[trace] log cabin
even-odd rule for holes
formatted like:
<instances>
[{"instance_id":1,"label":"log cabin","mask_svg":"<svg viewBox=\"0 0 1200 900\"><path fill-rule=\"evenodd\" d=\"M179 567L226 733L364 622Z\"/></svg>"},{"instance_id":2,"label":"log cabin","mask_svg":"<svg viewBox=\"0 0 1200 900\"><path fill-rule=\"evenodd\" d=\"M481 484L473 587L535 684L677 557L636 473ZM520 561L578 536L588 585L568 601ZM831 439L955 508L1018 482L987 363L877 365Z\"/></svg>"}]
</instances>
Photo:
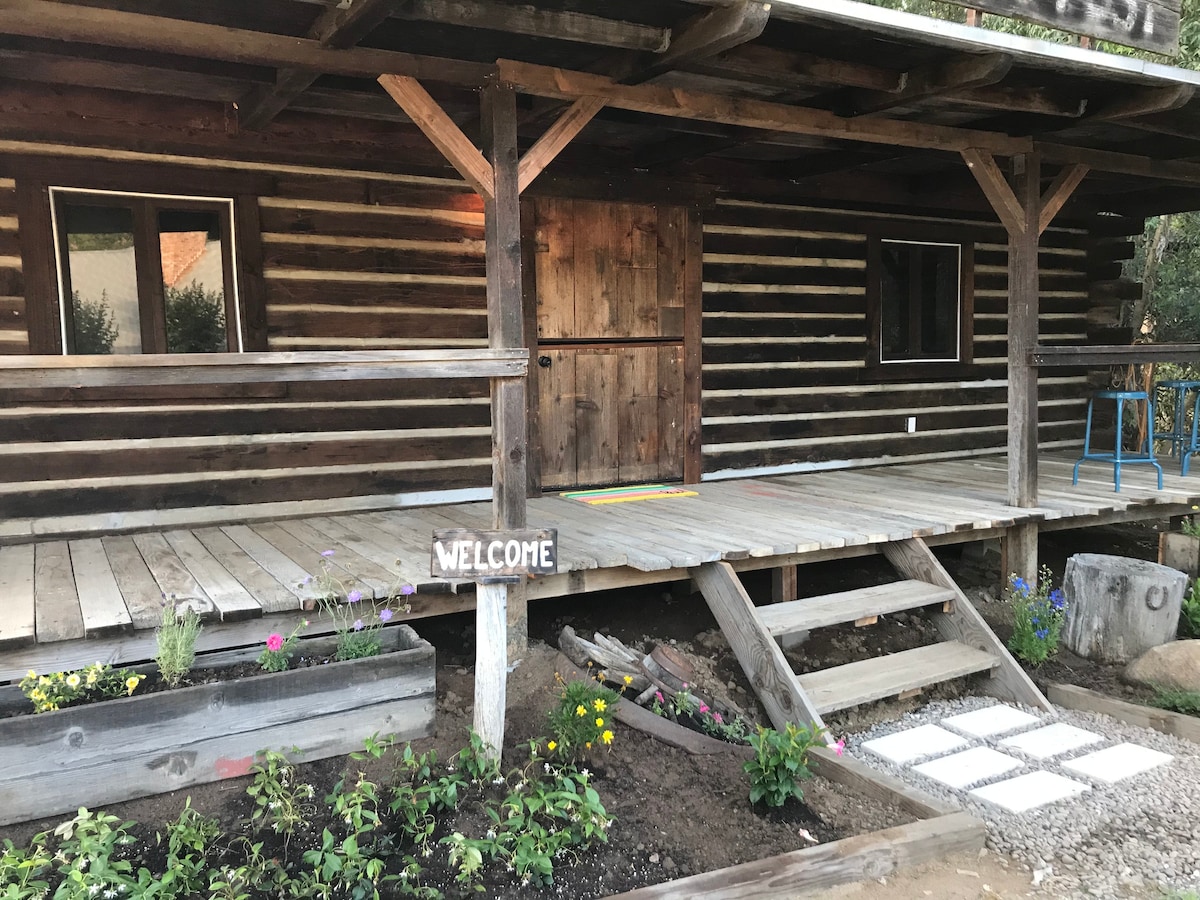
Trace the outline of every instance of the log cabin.
<instances>
[{"instance_id":1,"label":"log cabin","mask_svg":"<svg viewBox=\"0 0 1200 900\"><path fill-rule=\"evenodd\" d=\"M630 585L693 579L730 635L750 603L736 572L771 568L777 601L794 598L797 564L883 552L910 581L934 582L939 602L969 606L927 549L931 545L1002 537L1012 572L1035 573L1039 530L1178 514L1200 500L1200 485L1171 473L1160 491L1149 469L1128 471L1120 494L1101 465L1071 484L1089 398L1120 363L1197 358L1195 347L1136 348L1120 310L1141 288L1122 274L1147 215L1200 207L1200 74L1158 63L909 15L848 0L535 0L260 0L256 1L0 0L0 680L95 659L143 659L162 597L186 598L219 622L205 634L212 647L252 641L260 616L298 617L321 549L380 596L396 576L416 586L412 616L472 608L475 585L428 576L429 536L436 527L558 528L560 572L509 590L510 644L520 650L526 601ZM1095 5L1125 42L1170 52L1171 37ZM781 687L780 720L832 710L790 684ZM663 485L661 501L601 503L619 496L568 492ZM946 632L962 640L987 626L958 618ZM852 621L881 614L844 600ZM1020 680L991 663L992 681Z\"/></svg>"}]
</instances>

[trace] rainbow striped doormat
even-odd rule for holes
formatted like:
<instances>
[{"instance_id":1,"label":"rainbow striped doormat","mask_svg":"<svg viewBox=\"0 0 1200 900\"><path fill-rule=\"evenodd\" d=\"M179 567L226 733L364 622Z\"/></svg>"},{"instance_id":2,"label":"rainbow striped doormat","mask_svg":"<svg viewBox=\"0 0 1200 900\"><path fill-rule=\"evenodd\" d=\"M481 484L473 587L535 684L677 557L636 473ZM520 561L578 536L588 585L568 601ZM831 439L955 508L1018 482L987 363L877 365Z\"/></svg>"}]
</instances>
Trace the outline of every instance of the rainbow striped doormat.
<instances>
[{"instance_id":1,"label":"rainbow striped doormat","mask_svg":"<svg viewBox=\"0 0 1200 900\"><path fill-rule=\"evenodd\" d=\"M651 484L567 492L561 493L562 497L593 505L682 497L698 496L698 492L681 487L656 484Z\"/></svg>"}]
</instances>

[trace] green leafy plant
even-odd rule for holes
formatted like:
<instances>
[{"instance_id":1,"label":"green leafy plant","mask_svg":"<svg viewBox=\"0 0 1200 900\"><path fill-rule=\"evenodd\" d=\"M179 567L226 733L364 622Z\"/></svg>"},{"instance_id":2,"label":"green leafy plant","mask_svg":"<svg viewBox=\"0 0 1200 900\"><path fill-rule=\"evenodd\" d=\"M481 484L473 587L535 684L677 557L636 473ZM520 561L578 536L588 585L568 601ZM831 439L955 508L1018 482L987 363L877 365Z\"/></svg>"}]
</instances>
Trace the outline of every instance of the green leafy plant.
<instances>
[{"instance_id":1,"label":"green leafy plant","mask_svg":"<svg viewBox=\"0 0 1200 900\"><path fill-rule=\"evenodd\" d=\"M1004 598L1013 605L1014 617L1013 633L1008 644L1009 649L1019 658L1037 667L1057 652L1066 606L1063 591L1051 588L1052 574L1048 567L1042 566L1035 584L1031 585L1015 574L1010 577Z\"/></svg>"},{"instance_id":2,"label":"green leafy plant","mask_svg":"<svg viewBox=\"0 0 1200 900\"><path fill-rule=\"evenodd\" d=\"M222 352L228 349L224 310L224 294L220 291L207 291L194 280L185 288L165 287L165 311L167 346L169 353L189 353Z\"/></svg>"},{"instance_id":3,"label":"green leafy plant","mask_svg":"<svg viewBox=\"0 0 1200 900\"><path fill-rule=\"evenodd\" d=\"M550 729L553 736L546 748L560 759L566 761L581 759L595 747L611 745L614 739L610 709L621 699L616 692L604 686L600 679L567 681L556 675L560 690L559 702L548 713Z\"/></svg>"},{"instance_id":4,"label":"green leafy plant","mask_svg":"<svg viewBox=\"0 0 1200 900\"><path fill-rule=\"evenodd\" d=\"M301 630L309 626L309 620L303 619L286 638L282 633L276 632L271 633L266 640L264 648L256 661L265 672L276 672L288 670L298 642L298 636Z\"/></svg>"},{"instance_id":5,"label":"green leafy plant","mask_svg":"<svg viewBox=\"0 0 1200 900\"><path fill-rule=\"evenodd\" d=\"M808 756L811 749L821 741L822 731L788 723L783 733L760 725L756 734L750 735L749 742L755 753L754 758L744 763L743 770L749 777L750 785L749 799L753 805L761 800L771 807L781 807L791 798L802 799L803 795L799 782L812 777L808 764Z\"/></svg>"},{"instance_id":6,"label":"green leafy plant","mask_svg":"<svg viewBox=\"0 0 1200 900\"><path fill-rule=\"evenodd\" d=\"M115 670L109 665L98 662L81 670L40 675L31 669L19 684L20 689L34 705L35 712L53 711L74 703L132 695L146 676L129 669Z\"/></svg>"},{"instance_id":7,"label":"green leafy plant","mask_svg":"<svg viewBox=\"0 0 1200 900\"><path fill-rule=\"evenodd\" d=\"M311 818L315 790L311 784L298 781L295 766L280 752L265 749L257 754L259 761L251 770L254 778L246 793L254 799L255 806L250 819L260 828L269 827L273 832L290 837Z\"/></svg>"},{"instance_id":8,"label":"green leafy plant","mask_svg":"<svg viewBox=\"0 0 1200 900\"><path fill-rule=\"evenodd\" d=\"M1188 592L1184 596L1182 602L1179 623L1179 634L1186 638L1200 638L1200 579L1193 579L1190 584Z\"/></svg>"},{"instance_id":9,"label":"green leafy plant","mask_svg":"<svg viewBox=\"0 0 1200 900\"><path fill-rule=\"evenodd\" d=\"M682 689L666 697L662 690L656 690L648 708L659 716L677 721L690 719L697 724L702 732L731 743L746 743L749 735L749 726L739 717L728 718L722 713L713 709L706 703L693 695L685 682Z\"/></svg>"},{"instance_id":10,"label":"green leafy plant","mask_svg":"<svg viewBox=\"0 0 1200 900\"><path fill-rule=\"evenodd\" d=\"M166 826L165 833L156 835L157 842L161 845L165 840L168 850L165 869L158 883L159 892L156 896L163 898L179 898L183 900L201 895L208 885L210 856L214 855L216 839L222 834L217 819L205 817L191 806L191 800L189 796L178 818Z\"/></svg>"},{"instance_id":11,"label":"green leafy plant","mask_svg":"<svg viewBox=\"0 0 1200 900\"><path fill-rule=\"evenodd\" d=\"M406 583L398 582L393 586L384 602L380 604L367 598L362 590L354 586L357 582L354 578L341 579L330 562L335 553L330 549L321 552L320 571L314 582L322 595L322 609L332 619L337 636L336 660L346 660L364 658L378 655L382 649L380 629L396 615L391 604L396 603L398 609L406 613L412 610L406 598L416 590Z\"/></svg>"},{"instance_id":12,"label":"green leafy plant","mask_svg":"<svg viewBox=\"0 0 1200 900\"><path fill-rule=\"evenodd\" d=\"M173 602L163 602L161 623L156 633L157 651L155 658L161 677L170 687L177 687L194 665L196 642L203 627L198 613L188 606L181 613Z\"/></svg>"},{"instance_id":13,"label":"green leafy plant","mask_svg":"<svg viewBox=\"0 0 1200 900\"><path fill-rule=\"evenodd\" d=\"M34 900L48 895L49 883L46 877L51 869L51 855L43 844L35 840L29 848L17 848L10 839L5 839L0 846L0 899L5 900Z\"/></svg>"},{"instance_id":14,"label":"green leafy plant","mask_svg":"<svg viewBox=\"0 0 1200 900\"><path fill-rule=\"evenodd\" d=\"M138 842L136 836L130 833L132 822L123 822L115 816L102 812L95 813L80 807L76 816L60 824L53 833L60 840L53 858L60 863L56 869L63 878L53 896L58 900L90 900L105 890L115 891L118 896L126 895L137 883L130 860L121 858L121 848Z\"/></svg>"},{"instance_id":15,"label":"green leafy plant","mask_svg":"<svg viewBox=\"0 0 1200 900\"><path fill-rule=\"evenodd\" d=\"M1200 716L1200 692L1157 685L1153 687L1156 694L1150 702L1156 707L1194 716Z\"/></svg>"},{"instance_id":16,"label":"green leafy plant","mask_svg":"<svg viewBox=\"0 0 1200 900\"><path fill-rule=\"evenodd\" d=\"M74 354L111 354L116 340L119 334L119 330L108 302L107 292L103 291L98 301L81 298L78 291L73 291L72 296L72 309L74 344Z\"/></svg>"}]
</instances>

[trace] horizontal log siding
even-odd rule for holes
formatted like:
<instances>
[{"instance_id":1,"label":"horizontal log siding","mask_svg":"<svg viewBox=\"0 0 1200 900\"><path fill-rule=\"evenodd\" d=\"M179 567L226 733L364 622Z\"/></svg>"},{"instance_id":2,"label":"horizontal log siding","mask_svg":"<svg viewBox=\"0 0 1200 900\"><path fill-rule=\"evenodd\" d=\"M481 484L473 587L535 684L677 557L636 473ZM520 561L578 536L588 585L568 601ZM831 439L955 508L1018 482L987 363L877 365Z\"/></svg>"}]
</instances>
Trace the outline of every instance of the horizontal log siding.
<instances>
[{"instance_id":1,"label":"horizontal log siding","mask_svg":"<svg viewBox=\"0 0 1200 900\"><path fill-rule=\"evenodd\" d=\"M999 225L727 201L706 213L704 231L703 397L703 453L705 474L776 468L797 469L958 456L1006 448L1006 338L1007 252L1005 235ZM971 365L923 366L921 376L883 378L867 364L867 232L878 232L890 220L910 228L923 222L943 228L950 224L974 235L974 361ZM1048 344L1086 343L1089 305L1086 237L1080 231L1049 229L1042 238L1040 336ZM1044 448L1080 443L1088 386L1083 373L1053 372L1040 380L1040 441ZM917 432L905 433L906 418L917 417Z\"/></svg>"},{"instance_id":2,"label":"horizontal log siding","mask_svg":"<svg viewBox=\"0 0 1200 900\"><path fill-rule=\"evenodd\" d=\"M486 381L459 379L444 382L426 381L92 389L84 395L55 390L5 394L0 410L0 518L9 522L3 533L19 533L12 520L28 520L30 529L80 528L87 516L119 526L122 512L187 508L288 504L288 510L318 511L334 500L337 508L488 495L491 477L489 386ZM484 347L487 336L481 202L458 181L421 176L381 175L281 166L274 174L275 190L259 197L268 349L281 351ZM0 352L27 352L13 181L0 181Z\"/></svg>"},{"instance_id":3,"label":"horizontal log siding","mask_svg":"<svg viewBox=\"0 0 1200 900\"><path fill-rule=\"evenodd\" d=\"M0 353L7 354L27 353L29 348L20 249L18 237L18 222L15 183L13 179L0 177Z\"/></svg>"}]
</instances>

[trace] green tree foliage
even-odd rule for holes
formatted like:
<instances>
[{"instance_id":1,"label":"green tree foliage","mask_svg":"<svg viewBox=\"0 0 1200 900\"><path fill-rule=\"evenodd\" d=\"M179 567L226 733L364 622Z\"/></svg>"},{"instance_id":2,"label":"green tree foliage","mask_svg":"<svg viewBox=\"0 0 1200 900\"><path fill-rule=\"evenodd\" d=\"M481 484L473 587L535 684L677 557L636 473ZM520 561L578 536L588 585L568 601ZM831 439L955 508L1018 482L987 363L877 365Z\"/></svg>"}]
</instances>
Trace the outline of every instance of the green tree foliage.
<instances>
[{"instance_id":1,"label":"green tree foliage","mask_svg":"<svg viewBox=\"0 0 1200 900\"><path fill-rule=\"evenodd\" d=\"M73 291L72 296L72 311L75 343L74 352L78 354L111 354L119 331L108 303L107 291L103 292L99 301L80 298L79 291Z\"/></svg>"},{"instance_id":2,"label":"green tree foliage","mask_svg":"<svg viewBox=\"0 0 1200 900\"><path fill-rule=\"evenodd\" d=\"M184 353L222 352L228 350L225 323L223 294L219 291L207 291L194 280L189 286L181 289L170 287L165 288L165 302L167 343L168 353Z\"/></svg>"}]
</instances>

